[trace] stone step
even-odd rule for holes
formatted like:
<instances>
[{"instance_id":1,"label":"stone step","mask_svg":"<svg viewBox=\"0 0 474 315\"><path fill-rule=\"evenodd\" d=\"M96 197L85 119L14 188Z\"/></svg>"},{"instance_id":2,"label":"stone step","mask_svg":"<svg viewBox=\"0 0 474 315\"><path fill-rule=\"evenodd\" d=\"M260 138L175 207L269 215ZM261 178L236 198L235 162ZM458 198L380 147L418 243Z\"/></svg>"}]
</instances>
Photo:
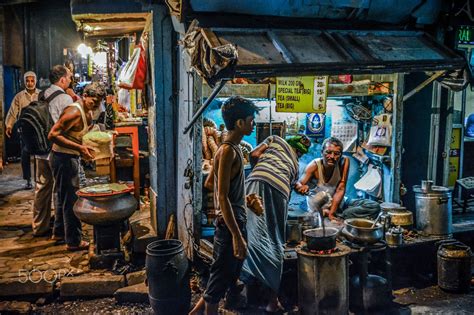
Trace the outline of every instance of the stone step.
<instances>
[{"instance_id":1,"label":"stone step","mask_svg":"<svg viewBox=\"0 0 474 315\"><path fill-rule=\"evenodd\" d=\"M60 292L60 296L64 298L98 297L113 296L115 291L125 286L125 277L121 275L84 275L76 277L70 277L61 279Z\"/></svg>"},{"instance_id":2,"label":"stone step","mask_svg":"<svg viewBox=\"0 0 474 315\"><path fill-rule=\"evenodd\" d=\"M116 298L117 303L121 304L126 303L149 303L148 296L148 288L145 283L141 283L135 285L124 287L117 290L114 294L115 300Z\"/></svg>"},{"instance_id":3,"label":"stone step","mask_svg":"<svg viewBox=\"0 0 474 315\"><path fill-rule=\"evenodd\" d=\"M30 280L26 277L20 277L18 278L14 278L0 279L0 297L17 297L33 295L48 295L53 293L53 284L51 281L47 281L43 279L39 279L39 281L35 279Z\"/></svg>"}]
</instances>

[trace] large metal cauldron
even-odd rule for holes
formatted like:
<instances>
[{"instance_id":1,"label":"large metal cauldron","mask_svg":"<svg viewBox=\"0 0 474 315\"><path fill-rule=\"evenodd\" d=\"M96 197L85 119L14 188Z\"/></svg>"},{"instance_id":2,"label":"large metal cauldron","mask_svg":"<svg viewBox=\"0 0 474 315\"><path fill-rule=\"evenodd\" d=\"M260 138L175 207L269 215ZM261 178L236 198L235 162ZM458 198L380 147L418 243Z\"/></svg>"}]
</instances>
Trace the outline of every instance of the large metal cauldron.
<instances>
[{"instance_id":1,"label":"large metal cauldron","mask_svg":"<svg viewBox=\"0 0 474 315\"><path fill-rule=\"evenodd\" d=\"M133 195L132 196L128 190L120 193L100 194L94 195L77 193L78 197L73 209L76 216L82 221L91 225L110 225L119 222L128 218L131 216L137 207L137 201Z\"/></svg>"},{"instance_id":2,"label":"large metal cauldron","mask_svg":"<svg viewBox=\"0 0 474 315\"><path fill-rule=\"evenodd\" d=\"M424 187L417 185L413 187L415 193L416 209L416 223L417 229L426 235L441 236L448 236L452 234L452 201L451 192L448 188L440 186Z\"/></svg>"},{"instance_id":3,"label":"large metal cauldron","mask_svg":"<svg viewBox=\"0 0 474 315\"><path fill-rule=\"evenodd\" d=\"M184 249L181 241L172 239L174 240L161 240L150 243L147 247L146 252L146 268L147 280L149 291L149 300L155 314L162 315L174 314L179 315L188 313L190 308L191 296L188 260L184 252Z\"/></svg>"}]
</instances>

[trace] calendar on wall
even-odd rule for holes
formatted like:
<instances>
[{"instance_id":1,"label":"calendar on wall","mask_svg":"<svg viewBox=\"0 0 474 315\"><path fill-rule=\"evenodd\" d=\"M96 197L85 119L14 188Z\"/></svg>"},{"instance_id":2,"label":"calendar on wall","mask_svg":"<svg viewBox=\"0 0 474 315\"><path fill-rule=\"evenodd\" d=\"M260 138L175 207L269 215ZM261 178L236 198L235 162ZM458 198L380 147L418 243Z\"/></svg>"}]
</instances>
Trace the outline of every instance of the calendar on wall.
<instances>
[{"instance_id":1,"label":"calendar on wall","mask_svg":"<svg viewBox=\"0 0 474 315\"><path fill-rule=\"evenodd\" d=\"M358 125L355 123L344 120L337 120L332 122L331 136L339 139L344 145L343 150L345 152L350 152L354 151L356 146Z\"/></svg>"}]
</instances>

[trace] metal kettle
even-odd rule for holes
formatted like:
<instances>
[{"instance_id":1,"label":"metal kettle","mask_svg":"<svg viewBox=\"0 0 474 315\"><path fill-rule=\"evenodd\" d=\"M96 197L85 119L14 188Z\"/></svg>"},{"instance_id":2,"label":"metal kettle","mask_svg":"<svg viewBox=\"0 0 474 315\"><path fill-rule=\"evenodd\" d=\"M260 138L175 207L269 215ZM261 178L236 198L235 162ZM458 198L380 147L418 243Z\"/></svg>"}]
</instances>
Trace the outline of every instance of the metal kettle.
<instances>
[{"instance_id":1,"label":"metal kettle","mask_svg":"<svg viewBox=\"0 0 474 315\"><path fill-rule=\"evenodd\" d=\"M398 246L402 244L403 244L403 229L399 226L397 227L393 227L388 230L385 234L385 239L388 245L394 246Z\"/></svg>"}]
</instances>

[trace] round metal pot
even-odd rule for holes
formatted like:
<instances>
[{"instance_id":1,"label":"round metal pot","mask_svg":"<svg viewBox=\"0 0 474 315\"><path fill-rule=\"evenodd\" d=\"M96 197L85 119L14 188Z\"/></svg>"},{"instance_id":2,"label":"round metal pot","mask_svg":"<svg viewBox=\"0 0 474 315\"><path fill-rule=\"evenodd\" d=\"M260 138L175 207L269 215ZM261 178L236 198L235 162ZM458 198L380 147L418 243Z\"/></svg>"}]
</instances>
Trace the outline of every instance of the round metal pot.
<instances>
[{"instance_id":1,"label":"round metal pot","mask_svg":"<svg viewBox=\"0 0 474 315\"><path fill-rule=\"evenodd\" d=\"M336 245L336 238L338 233L338 229L330 227L327 227L324 234L323 228L317 228L305 230L303 233L306 238L306 241L308 250L317 250L315 251L328 250L333 249Z\"/></svg>"},{"instance_id":2,"label":"round metal pot","mask_svg":"<svg viewBox=\"0 0 474 315\"><path fill-rule=\"evenodd\" d=\"M133 213L137 207L137 201L134 196L129 192L122 193L108 196L79 196L73 208L75 215L82 221L91 225L108 225L116 223L129 218Z\"/></svg>"},{"instance_id":3,"label":"round metal pot","mask_svg":"<svg viewBox=\"0 0 474 315\"><path fill-rule=\"evenodd\" d=\"M416 226L419 231L426 235L443 236L448 236L452 234L452 199L451 192L448 188L440 186L435 186L429 187L429 190L425 190L418 186L414 186L413 189L415 193L416 209Z\"/></svg>"},{"instance_id":4,"label":"round metal pot","mask_svg":"<svg viewBox=\"0 0 474 315\"><path fill-rule=\"evenodd\" d=\"M374 221L365 219L354 218L352 219L346 219L344 222L345 226L343 230L343 235L350 241L356 243L369 244L373 244L379 242L383 237L383 224L378 223L372 228Z\"/></svg>"},{"instance_id":5,"label":"round metal pot","mask_svg":"<svg viewBox=\"0 0 474 315\"><path fill-rule=\"evenodd\" d=\"M390 211L389 214L391 217L391 224L396 226L411 227L413 224L413 213L410 211L406 210L398 212L394 212Z\"/></svg>"}]
</instances>

